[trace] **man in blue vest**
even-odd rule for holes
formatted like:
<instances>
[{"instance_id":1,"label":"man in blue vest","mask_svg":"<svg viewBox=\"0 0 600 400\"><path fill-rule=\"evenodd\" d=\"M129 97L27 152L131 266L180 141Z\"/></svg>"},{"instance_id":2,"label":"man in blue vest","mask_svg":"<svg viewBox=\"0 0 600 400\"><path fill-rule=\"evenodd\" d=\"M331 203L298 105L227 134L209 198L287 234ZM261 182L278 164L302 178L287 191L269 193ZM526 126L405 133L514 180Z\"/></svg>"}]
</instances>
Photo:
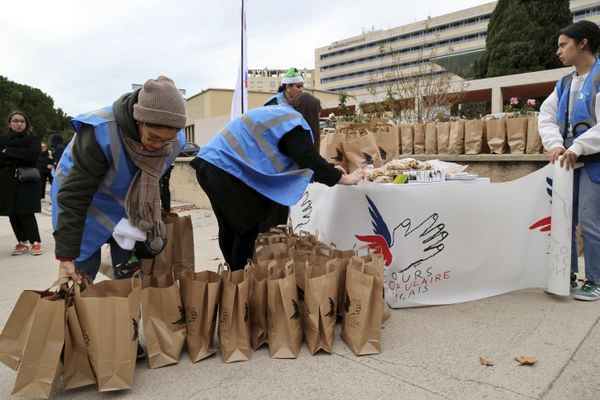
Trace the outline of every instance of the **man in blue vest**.
<instances>
[{"instance_id":1,"label":"man in blue vest","mask_svg":"<svg viewBox=\"0 0 600 400\"><path fill-rule=\"evenodd\" d=\"M196 169L198 182L209 198L219 225L219 245L225 259L232 270L242 269L253 255L254 245L259 229L259 224L271 211L275 204L290 206L296 204L312 180L331 186L337 184L354 185L363 178L365 172L361 169L349 174L329 163L319 155L314 146L312 130L318 131L318 114L321 108L319 100L307 93L302 93L292 100L291 107L276 105L252 109L228 124L206 144L202 148L192 163ZM317 121L316 127L309 125L306 120Z\"/></svg>"},{"instance_id":2,"label":"man in blue vest","mask_svg":"<svg viewBox=\"0 0 600 400\"><path fill-rule=\"evenodd\" d=\"M185 143L184 129L186 120L184 100L171 78L160 76L145 83L142 88L122 96L110 106L75 117L72 124L77 133L66 149L56 169L54 184L51 191L56 258L59 262L59 279L70 278L80 283L82 272L94 280L100 265L100 249L105 242L110 244L113 267L128 260L135 240L125 240L129 237L146 238L147 249L158 253L165 245L166 233L161 217L159 180ZM123 235L114 236L117 225ZM117 242L113 236L122 239Z\"/></svg>"}]
</instances>

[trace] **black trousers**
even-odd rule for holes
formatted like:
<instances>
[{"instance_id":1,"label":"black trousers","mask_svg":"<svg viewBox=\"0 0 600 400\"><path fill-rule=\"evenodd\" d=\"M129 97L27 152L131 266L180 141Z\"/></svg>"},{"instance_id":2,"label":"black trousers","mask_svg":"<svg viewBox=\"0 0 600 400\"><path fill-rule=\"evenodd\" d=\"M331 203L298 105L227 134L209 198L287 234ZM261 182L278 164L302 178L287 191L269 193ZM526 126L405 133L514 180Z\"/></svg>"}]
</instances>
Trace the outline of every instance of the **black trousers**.
<instances>
[{"instance_id":1,"label":"black trousers","mask_svg":"<svg viewBox=\"0 0 600 400\"><path fill-rule=\"evenodd\" d=\"M45 199L46 189L46 182L49 182L51 185L53 181L53 176L50 174L40 174L40 189L41 199Z\"/></svg>"},{"instance_id":2,"label":"black trousers","mask_svg":"<svg viewBox=\"0 0 600 400\"><path fill-rule=\"evenodd\" d=\"M259 223L273 211L276 203L257 192L235 177L215 166L197 157L192 164L196 170L197 179L200 185L209 198L219 226L219 245L225 260L232 270L244 269L248 259L252 258L256 239L259 232Z\"/></svg>"},{"instance_id":3,"label":"black trousers","mask_svg":"<svg viewBox=\"0 0 600 400\"><path fill-rule=\"evenodd\" d=\"M41 242L39 231L35 216L32 212L31 214L13 215L9 216L11 226L16 237L19 242L24 242L28 241L32 244L35 242Z\"/></svg>"},{"instance_id":4,"label":"black trousers","mask_svg":"<svg viewBox=\"0 0 600 400\"><path fill-rule=\"evenodd\" d=\"M272 211L264 220L260 222L259 227L259 232L261 233L269 231L270 228L279 225L285 225L288 223L289 209L290 207L275 203Z\"/></svg>"},{"instance_id":5,"label":"black trousers","mask_svg":"<svg viewBox=\"0 0 600 400\"><path fill-rule=\"evenodd\" d=\"M161 206L165 211L170 212L171 210L171 202L170 183L170 179L171 173L174 167L172 164L161 178L159 182L160 186L160 192Z\"/></svg>"}]
</instances>

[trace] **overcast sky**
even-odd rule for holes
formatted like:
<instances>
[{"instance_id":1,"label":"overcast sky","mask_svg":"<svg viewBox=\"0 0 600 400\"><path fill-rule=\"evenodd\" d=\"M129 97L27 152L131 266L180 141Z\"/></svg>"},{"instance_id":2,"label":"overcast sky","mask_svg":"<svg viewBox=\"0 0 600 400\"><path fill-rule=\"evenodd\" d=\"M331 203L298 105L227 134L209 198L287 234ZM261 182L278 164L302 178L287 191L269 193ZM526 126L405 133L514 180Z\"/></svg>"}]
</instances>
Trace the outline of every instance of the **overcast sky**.
<instances>
[{"instance_id":1,"label":"overcast sky","mask_svg":"<svg viewBox=\"0 0 600 400\"><path fill-rule=\"evenodd\" d=\"M56 105L72 116L104 106L131 89L131 85L164 74L174 79L178 87L186 89L188 97L208 88L230 88L234 86L239 64L240 45L239 16L241 0L32 0L7 0L0 9L0 74L13 81L39 88L54 99ZM265 68L314 67L314 49L359 34L364 30L386 29L490 2L486 0L381 0L359 1L353 0L299 1L247 0L248 50L248 68Z\"/></svg>"}]
</instances>

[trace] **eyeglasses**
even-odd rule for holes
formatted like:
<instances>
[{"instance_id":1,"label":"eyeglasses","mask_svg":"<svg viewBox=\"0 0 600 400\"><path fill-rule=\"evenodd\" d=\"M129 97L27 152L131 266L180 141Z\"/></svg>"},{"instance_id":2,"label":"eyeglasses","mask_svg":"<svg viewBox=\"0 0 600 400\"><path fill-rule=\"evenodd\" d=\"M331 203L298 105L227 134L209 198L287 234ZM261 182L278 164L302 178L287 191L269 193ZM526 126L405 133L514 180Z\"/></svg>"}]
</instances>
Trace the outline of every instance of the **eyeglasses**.
<instances>
[{"instance_id":1,"label":"eyeglasses","mask_svg":"<svg viewBox=\"0 0 600 400\"><path fill-rule=\"evenodd\" d=\"M26 121L24 120L11 120L11 123L18 124L26 124Z\"/></svg>"},{"instance_id":2,"label":"eyeglasses","mask_svg":"<svg viewBox=\"0 0 600 400\"><path fill-rule=\"evenodd\" d=\"M179 140L177 138L165 139L159 139L149 136L145 139L148 141L152 143L163 144L175 143Z\"/></svg>"}]
</instances>

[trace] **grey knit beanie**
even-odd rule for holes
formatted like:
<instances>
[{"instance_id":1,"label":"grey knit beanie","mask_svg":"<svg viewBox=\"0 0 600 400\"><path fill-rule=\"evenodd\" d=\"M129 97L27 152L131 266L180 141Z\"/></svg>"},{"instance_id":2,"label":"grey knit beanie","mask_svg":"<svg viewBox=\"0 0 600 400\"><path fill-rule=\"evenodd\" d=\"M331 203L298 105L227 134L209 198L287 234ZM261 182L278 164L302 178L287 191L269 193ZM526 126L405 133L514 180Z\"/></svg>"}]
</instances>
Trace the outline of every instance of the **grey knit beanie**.
<instances>
[{"instance_id":1,"label":"grey knit beanie","mask_svg":"<svg viewBox=\"0 0 600 400\"><path fill-rule=\"evenodd\" d=\"M147 81L140 90L137 103L133 105L133 116L135 120L152 124L171 127L180 129L185 127L186 120L185 109L185 101L173 82L170 78L164 76L160 76L156 79L151 79Z\"/></svg>"}]
</instances>

